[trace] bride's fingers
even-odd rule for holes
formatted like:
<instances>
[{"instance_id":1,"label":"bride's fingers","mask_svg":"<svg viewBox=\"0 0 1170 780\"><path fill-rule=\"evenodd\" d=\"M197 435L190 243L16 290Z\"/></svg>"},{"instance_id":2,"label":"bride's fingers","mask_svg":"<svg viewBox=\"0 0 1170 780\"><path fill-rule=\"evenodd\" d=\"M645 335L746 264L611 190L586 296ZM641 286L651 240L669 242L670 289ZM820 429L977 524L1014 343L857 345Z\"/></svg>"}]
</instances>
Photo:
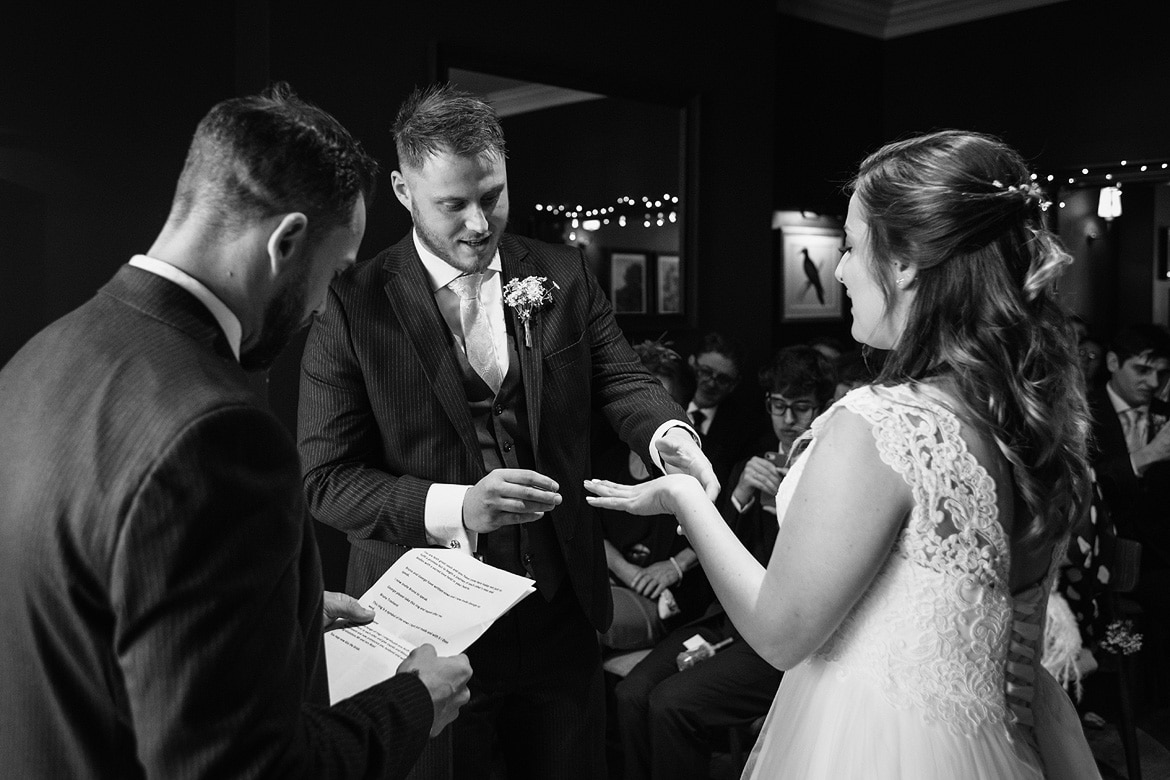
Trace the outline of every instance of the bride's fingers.
<instances>
[{"instance_id":1,"label":"bride's fingers","mask_svg":"<svg viewBox=\"0 0 1170 780\"><path fill-rule=\"evenodd\" d=\"M627 506L626 500L621 498L591 496L585 496L586 500L588 504L594 507L602 509L619 510L623 511Z\"/></svg>"},{"instance_id":2,"label":"bride's fingers","mask_svg":"<svg viewBox=\"0 0 1170 780\"><path fill-rule=\"evenodd\" d=\"M630 486L624 485L606 480L591 479L584 482L585 488L598 496L628 496L630 492Z\"/></svg>"}]
</instances>

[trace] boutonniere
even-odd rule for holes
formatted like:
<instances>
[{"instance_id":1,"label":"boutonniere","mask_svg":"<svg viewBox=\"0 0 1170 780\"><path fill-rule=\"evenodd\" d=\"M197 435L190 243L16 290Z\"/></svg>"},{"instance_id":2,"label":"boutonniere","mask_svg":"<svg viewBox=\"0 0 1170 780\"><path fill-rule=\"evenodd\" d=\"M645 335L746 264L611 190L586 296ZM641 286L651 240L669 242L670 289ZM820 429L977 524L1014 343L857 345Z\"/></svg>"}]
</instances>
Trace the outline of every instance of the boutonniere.
<instances>
[{"instance_id":1,"label":"boutonniere","mask_svg":"<svg viewBox=\"0 0 1170 780\"><path fill-rule=\"evenodd\" d=\"M508 281L503 290L504 302L516 311L524 327L526 347L531 347L530 320L533 312L552 301L552 289L560 289L555 281L550 283L546 277L529 276L522 279L514 278Z\"/></svg>"}]
</instances>

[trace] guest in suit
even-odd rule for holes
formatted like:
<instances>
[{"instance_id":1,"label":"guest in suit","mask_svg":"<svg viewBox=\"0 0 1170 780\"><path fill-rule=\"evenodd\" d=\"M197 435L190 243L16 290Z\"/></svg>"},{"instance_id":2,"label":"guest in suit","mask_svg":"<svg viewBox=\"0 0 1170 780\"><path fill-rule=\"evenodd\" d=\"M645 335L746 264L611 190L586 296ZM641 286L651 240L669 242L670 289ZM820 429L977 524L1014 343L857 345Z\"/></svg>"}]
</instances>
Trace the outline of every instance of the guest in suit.
<instances>
[{"instance_id":1,"label":"guest in suit","mask_svg":"<svg viewBox=\"0 0 1170 780\"><path fill-rule=\"evenodd\" d=\"M359 595L410 547L442 546L477 555L491 565L534 578L538 591L496 622L467 652L473 664L472 696L447 744L434 745L415 770L422 777L487 777L499 762L511 778L604 777L604 700L597 636L611 621L611 601L600 524L584 500L583 482L589 471L591 414L597 409L628 445L656 467L694 474L716 496L718 485L681 408L643 367L614 321L609 305L580 250L507 235L508 191L503 133L493 108L472 96L442 84L413 92L400 108L393 127L400 168L392 173L393 192L412 217L414 229L399 242L333 283L326 311L310 331L303 359L298 435L310 508L317 518L347 533L351 546L347 590Z\"/></svg>"},{"instance_id":2,"label":"guest in suit","mask_svg":"<svg viewBox=\"0 0 1170 780\"><path fill-rule=\"evenodd\" d=\"M601 637L602 647L614 650L629 650L650 648L664 637L668 629L698 617L713 599L713 593L686 538L676 532L677 525L665 516L641 517L609 510L600 510L606 559L610 574L614 616L610 627ZM665 342L647 340L632 346L643 364L679 404L684 403L693 393L692 377L685 360ZM650 478L650 470L640 456L618 440L593 456L594 477L633 484Z\"/></svg>"},{"instance_id":3,"label":"guest in suit","mask_svg":"<svg viewBox=\"0 0 1170 780\"><path fill-rule=\"evenodd\" d=\"M329 278L353 263L365 226L365 203L373 185L375 164L330 115L300 100L281 84L262 96L230 99L215 106L197 127L167 221L147 255L135 255L96 296L37 335L0 371L0 616L6 650L0 655L0 766L9 778L405 777L428 739L453 719L467 697L467 658L436 659L433 647L416 649L399 674L329 708L323 660L321 564L301 488L294 440L257 394L245 370L265 368L324 299ZM323 621L329 626L373 615L345 597L327 593Z\"/></svg>"},{"instance_id":4,"label":"guest in suit","mask_svg":"<svg viewBox=\"0 0 1170 780\"><path fill-rule=\"evenodd\" d=\"M717 600L702 618L676 629L618 683L615 692L623 751L625 780L707 780L714 739L731 727L744 727L766 714L779 686L782 673L758 655L744 640ZM761 376L774 436L765 450L737 464L716 505L741 542L765 566L769 560L778 530L774 498L797 440L833 397L837 377L829 359L813 347L804 345L782 348ZM731 636L732 642L713 656L680 673L675 662L685 640L697 634L712 645Z\"/></svg>"},{"instance_id":5,"label":"guest in suit","mask_svg":"<svg viewBox=\"0 0 1170 780\"><path fill-rule=\"evenodd\" d=\"M732 466L758 448L761 428L766 426L766 419L753 409L746 409L736 401L734 393L740 382L745 363L742 348L734 341L716 332L705 334L702 342L688 360L695 378L695 392L687 406L687 413L701 437L704 451L710 460L721 485L726 483Z\"/></svg>"},{"instance_id":6,"label":"guest in suit","mask_svg":"<svg viewBox=\"0 0 1170 780\"><path fill-rule=\"evenodd\" d=\"M1170 416L1170 406L1155 395L1170 377L1170 335L1163 327L1143 322L1116 331L1104 358L1109 377L1107 383L1088 389L1094 441L1093 466L1119 535L1143 543L1137 595L1146 613L1146 629L1150 634L1144 655L1161 678L1161 685L1150 685L1164 701L1170 701L1170 681L1166 671L1170 665L1170 571L1170 426L1165 424Z\"/></svg>"}]
</instances>

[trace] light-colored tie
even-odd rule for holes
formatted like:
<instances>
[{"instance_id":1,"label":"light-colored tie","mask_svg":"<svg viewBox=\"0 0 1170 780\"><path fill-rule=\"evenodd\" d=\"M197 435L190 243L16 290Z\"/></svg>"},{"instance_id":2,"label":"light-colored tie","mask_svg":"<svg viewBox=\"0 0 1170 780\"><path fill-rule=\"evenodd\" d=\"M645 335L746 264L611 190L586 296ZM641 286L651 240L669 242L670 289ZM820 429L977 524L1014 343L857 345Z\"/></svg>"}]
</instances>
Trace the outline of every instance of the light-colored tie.
<instances>
[{"instance_id":1,"label":"light-colored tie","mask_svg":"<svg viewBox=\"0 0 1170 780\"><path fill-rule=\"evenodd\" d=\"M447 286L460 297L460 319L467 357L471 366L492 390L493 394L498 393L502 379L494 338L488 313L479 296L482 284L493 271L489 271L479 274L468 274L452 280Z\"/></svg>"},{"instance_id":2,"label":"light-colored tie","mask_svg":"<svg viewBox=\"0 0 1170 780\"><path fill-rule=\"evenodd\" d=\"M1144 408L1130 408L1121 413L1128 451L1132 453L1145 446L1147 435L1147 420Z\"/></svg>"}]
</instances>

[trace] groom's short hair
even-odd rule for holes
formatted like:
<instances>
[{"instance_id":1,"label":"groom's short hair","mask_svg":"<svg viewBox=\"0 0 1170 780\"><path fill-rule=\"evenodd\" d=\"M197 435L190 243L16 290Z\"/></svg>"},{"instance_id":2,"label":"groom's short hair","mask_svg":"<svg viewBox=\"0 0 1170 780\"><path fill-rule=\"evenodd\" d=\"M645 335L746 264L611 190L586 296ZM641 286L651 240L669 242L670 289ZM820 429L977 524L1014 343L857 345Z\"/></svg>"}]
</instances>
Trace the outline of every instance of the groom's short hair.
<instances>
[{"instance_id":1,"label":"groom's short hair","mask_svg":"<svg viewBox=\"0 0 1170 780\"><path fill-rule=\"evenodd\" d=\"M372 199L378 166L351 134L330 114L296 96L286 83L276 83L259 95L224 100L213 107L203 118L195 131L174 197L169 221L181 222L196 212L200 218L231 231L255 220L292 212L302 212L308 217L310 235L316 237L335 227L349 224L358 197Z\"/></svg>"}]
</instances>

